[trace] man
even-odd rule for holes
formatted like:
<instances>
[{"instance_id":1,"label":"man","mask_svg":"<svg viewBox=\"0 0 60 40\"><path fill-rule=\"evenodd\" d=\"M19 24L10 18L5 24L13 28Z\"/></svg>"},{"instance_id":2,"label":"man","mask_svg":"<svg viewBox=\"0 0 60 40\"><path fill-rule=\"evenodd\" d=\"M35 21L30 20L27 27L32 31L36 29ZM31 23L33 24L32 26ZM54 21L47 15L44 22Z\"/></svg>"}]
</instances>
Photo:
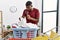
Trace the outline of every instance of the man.
<instances>
[{"instance_id":1,"label":"man","mask_svg":"<svg viewBox=\"0 0 60 40\"><path fill-rule=\"evenodd\" d=\"M26 4L26 8L23 12L23 15L22 16L23 18L26 17L27 24L28 23L38 24L39 20L39 10L35 8L33 8L32 3L31 1L27 1ZM20 18L19 17L19 19L20 19Z\"/></svg>"}]
</instances>

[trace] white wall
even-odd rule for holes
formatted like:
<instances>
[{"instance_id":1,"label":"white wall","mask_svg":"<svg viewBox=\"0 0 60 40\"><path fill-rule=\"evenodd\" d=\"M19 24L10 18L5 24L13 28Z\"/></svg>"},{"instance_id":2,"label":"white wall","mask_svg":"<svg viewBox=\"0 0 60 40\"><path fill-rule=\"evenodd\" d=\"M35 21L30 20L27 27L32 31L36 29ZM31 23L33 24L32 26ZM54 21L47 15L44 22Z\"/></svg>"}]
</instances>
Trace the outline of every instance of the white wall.
<instances>
[{"instance_id":1,"label":"white wall","mask_svg":"<svg viewBox=\"0 0 60 40\"><path fill-rule=\"evenodd\" d=\"M11 25L12 23L15 23L19 21L18 19L19 17L22 16L23 10L25 9L25 3L26 3L26 1L28 1L28 0L0 0L0 10L2 10L3 11L3 23L4 25L8 25L8 24ZM40 4L41 4L41 0L38 1L38 0L32 0L34 7L38 8L41 11L41 5ZM11 6L16 6L17 7L17 12L16 13L11 13L9 9ZM40 3L40 4L39 3Z\"/></svg>"}]
</instances>

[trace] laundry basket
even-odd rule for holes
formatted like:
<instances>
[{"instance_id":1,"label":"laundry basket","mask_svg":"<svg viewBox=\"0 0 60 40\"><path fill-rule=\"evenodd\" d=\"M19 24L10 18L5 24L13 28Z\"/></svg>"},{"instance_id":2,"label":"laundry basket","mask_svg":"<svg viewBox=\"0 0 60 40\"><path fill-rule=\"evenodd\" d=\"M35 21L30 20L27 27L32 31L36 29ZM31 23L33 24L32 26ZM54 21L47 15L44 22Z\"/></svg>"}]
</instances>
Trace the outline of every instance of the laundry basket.
<instances>
[{"instance_id":1,"label":"laundry basket","mask_svg":"<svg viewBox=\"0 0 60 40\"><path fill-rule=\"evenodd\" d=\"M33 28L12 28L13 32L14 38L35 38L37 34L37 30L39 29Z\"/></svg>"}]
</instances>

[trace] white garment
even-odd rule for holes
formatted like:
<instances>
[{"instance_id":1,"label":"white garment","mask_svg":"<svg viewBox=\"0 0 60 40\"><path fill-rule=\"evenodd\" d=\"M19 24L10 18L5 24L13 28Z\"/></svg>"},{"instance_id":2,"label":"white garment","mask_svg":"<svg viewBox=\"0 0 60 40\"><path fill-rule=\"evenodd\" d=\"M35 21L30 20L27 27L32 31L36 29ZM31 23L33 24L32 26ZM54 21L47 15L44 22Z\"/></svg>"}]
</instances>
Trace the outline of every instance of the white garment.
<instances>
[{"instance_id":1,"label":"white garment","mask_svg":"<svg viewBox=\"0 0 60 40\"><path fill-rule=\"evenodd\" d=\"M30 23L26 23L26 26L30 28L35 28L39 29L39 27L35 24Z\"/></svg>"},{"instance_id":2,"label":"white garment","mask_svg":"<svg viewBox=\"0 0 60 40\"><path fill-rule=\"evenodd\" d=\"M21 20L18 24L18 26L17 25L13 25L18 27L17 28L21 27L25 27L34 28L40 29L39 28L36 24L29 23L26 23L26 18L22 18L21 16Z\"/></svg>"},{"instance_id":3,"label":"white garment","mask_svg":"<svg viewBox=\"0 0 60 40\"><path fill-rule=\"evenodd\" d=\"M20 17L21 21L17 24L20 26L25 26L26 22L26 18L24 18Z\"/></svg>"}]
</instances>

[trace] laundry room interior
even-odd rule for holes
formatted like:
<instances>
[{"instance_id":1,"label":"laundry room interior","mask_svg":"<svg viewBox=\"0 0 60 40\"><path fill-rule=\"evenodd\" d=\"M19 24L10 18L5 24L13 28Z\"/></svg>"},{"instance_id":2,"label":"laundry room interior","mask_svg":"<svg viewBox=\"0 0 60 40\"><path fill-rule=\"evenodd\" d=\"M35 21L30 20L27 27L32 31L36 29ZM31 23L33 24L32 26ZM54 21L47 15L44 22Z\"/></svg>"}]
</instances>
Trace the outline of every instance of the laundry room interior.
<instances>
[{"instance_id":1,"label":"laundry room interior","mask_svg":"<svg viewBox=\"0 0 60 40\"><path fill-rule=\"evenodd\" d=\"M0 0L0 40L60 40L60 0Z\"/></svg>"}]
</instances>

